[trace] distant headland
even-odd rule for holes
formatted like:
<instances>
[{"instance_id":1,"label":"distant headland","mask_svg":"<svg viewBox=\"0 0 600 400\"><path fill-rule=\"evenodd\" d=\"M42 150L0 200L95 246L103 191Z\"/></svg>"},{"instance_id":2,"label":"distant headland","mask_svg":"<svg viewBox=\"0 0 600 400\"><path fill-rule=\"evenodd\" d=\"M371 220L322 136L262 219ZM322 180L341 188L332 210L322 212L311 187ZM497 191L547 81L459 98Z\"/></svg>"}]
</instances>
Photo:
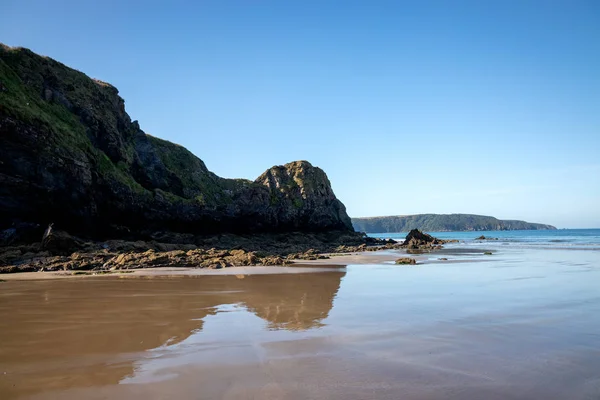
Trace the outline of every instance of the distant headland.
<instances>
[{"instance_id":1,"label":"distant headland","mask_svg":"<svg viewBox=\"0 0 600 400\"><path fill-rule=\"evenodd\" d=\"M418 229L430 232L465 231L540 230L556 230L554 226L545 224L533 223L517 220L500 220L494 217L470 214L418 214L416 215L406 215L356 218L352 218L352 224L356 230L369 233L407 232L413 229Z\"/></svg>"}]
</instances>

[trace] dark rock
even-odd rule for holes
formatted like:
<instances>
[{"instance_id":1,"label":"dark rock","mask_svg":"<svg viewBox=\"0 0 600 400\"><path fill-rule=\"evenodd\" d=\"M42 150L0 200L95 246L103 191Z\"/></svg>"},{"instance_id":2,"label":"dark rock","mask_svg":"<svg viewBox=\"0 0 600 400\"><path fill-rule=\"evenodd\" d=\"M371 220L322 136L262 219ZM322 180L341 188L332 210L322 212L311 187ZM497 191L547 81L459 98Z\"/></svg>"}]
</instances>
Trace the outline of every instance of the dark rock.
<instances>
[{"instance_id":1,"label":"dark rock","mask_svg":"<svg viewBox=\"0 0 600 400\"><path fill-rule=\"evenodd\" d=\"M416 264L416 260L412 258L408 257L403 257L405 258L400 258L395 261L395 264L402 265L414 265Z\"/></svg>"},{"instance_id":2,"label":"dark rock","mask_svg":"<svg viewBox=\"0 0 600 400\"><path fill-rule=\"evenodd\" d=\"M0 231L0 246L5 246L23 244L28 244L39 241L39 238L44 234L44 229L38 224L23 222L14 222L11 227Z\"/></svg>"},{"instance_id":3,"label":"dark rock","mask_svg":"<svg viewBox=\"0 0 600 400\"><path fill-rule=\"evenodd\" d=\"M434 250L441 249L442 245L445 241L424 233L416 229L414 229L409 232L401 246L409 250L418 251L430 250Z\"/></svg>"},{"instance_id":4,"label":"dark rock","mask_svg":"<svg viewBox=\"0 0 600 400\"><path fill-rule=\"evenodd\" d=\"M498 238L491 237L487 237L483 235L482 235L478 237L474 240L498 240Z\"/></svg>"},{"instance_id":5,"label":"dark rock","mask_svg":"<svg viewBox=\"0 0 600 400\"><path fill-rule=\"evenodd\" d=\"M154 241L132 241L114 240L103 242L84 242L52 227L44 238L44 247L40 243L24 246L0 247L0 272L79 270L103 271L161 267L222 268L234 266L265 265L284 265L299 259L315 260L328 258L328 254L335 253L337 249L345 250L383 249L383 246L354 245L360 241L363 235L331 232L311 233L299 233L257 234L240 236L236 235L227 235L193 238L197 244L175 243L162 243ZM345 241L351 245L344 245Z\"/></svg>"},{"instance_id":6,"label":"dark rock","mask_svg":"<svg viewBox=\"0 0 600 400\"><path fill-rule=\"evenodd\" d=\"M9 228L2 231L0 231L0 245L5 246L12 244L16 240L17 234L17 230L14 228Z\"/></svg>"},{"instance_id":7,"label":"dark rock","mask_svg":"<svg viewBox=\"0 0 600 400\"><path fill-rule=\"evenodd\" d=\"M368 245L381 245L394 244L398 243L398 242L390 238L384 239L376 238L365 236L366 241L364 242Z\"/></svg>"},{"instance_id":8,"label":"dark rock","mask_svg":"<svg viewBox=\"0 0 600 400\"><path fill-rule=\"evenodd\" d=\"M8 265L16 260L20 259L22 255L22 251L20 249L16 248L4 248L2 252L0 252L0 265Z\"/></svg>"},{"instance_id":9,"label":"dark rock","mask_svg":"<svg viewBox=\"0 0 600 400\"><path fill-rule=\"evenodd\" d=\"M492 255L493 253L489 251L487 251L483 253L485 254L483 255Z\"/></svg>"},{"instance_id":10,"label":"dark rock","mask_svg":"<svg viewBox=\"0 0 600 400\"><path fill-rule=\"evenodd\" d=\"M437 239L432 236L428 234L424 233L417 229L413 229L407 235L403 244L404 245L408 244L411 241L415 241L425 243L432 243L437 241L439 239Z\"/></svg>"},{"instance_id":11,"label":"dark rock","mask_svg":"<svg viewBox=\"0 0 600 400\"><path fill-rule=\"evenodd\" d=\"M83 247L83 242L80 240L71 236L66 232L54 229L52 224L50 224L44 233L41 244L42 249L56 255L68 255L77 251Z\"/></svg>"}]
</instances>

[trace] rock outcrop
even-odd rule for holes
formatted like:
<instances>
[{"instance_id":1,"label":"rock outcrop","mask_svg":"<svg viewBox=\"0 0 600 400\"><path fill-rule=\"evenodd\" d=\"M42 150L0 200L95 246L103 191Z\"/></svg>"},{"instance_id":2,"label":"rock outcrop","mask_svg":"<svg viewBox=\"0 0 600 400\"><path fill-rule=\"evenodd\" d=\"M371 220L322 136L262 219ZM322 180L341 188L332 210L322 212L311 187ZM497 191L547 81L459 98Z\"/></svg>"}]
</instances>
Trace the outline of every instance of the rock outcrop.
<instances>
[{"instance_id":1,"label":"rock outcrop","mask_svg":"<svg viewBox=\"0 0 600 400\"><path fill-rule=\"evenodd\" d=\"M327 258L329 253L383 249L382 245L366 247L364 237L353 232L342 232L336 231L313 233L306 232L278 233L256 233L244 236L229 234L202 236L168 233L155 235L155 239L148 241L107 240L102 242L92 241L85 241L49 227L42 241L25 245L5 246L0 247L0 273L67 270L90 271L94 273L141 268L166 267L221 268L236 266L265 265L284 265L299 260L313 260Z\"/></svg>"},{"instance_id":2,"label":"rock outcrop","mask_svg":"<svg viewBox=\"0 0 600 400\"><path fill-rule=\"evenodd\" d=\"M446 243L446 241L436 238L428 234L422 232L416 229L414 229L409 232L404 241L400 246L410 251L411 250L425 251L426 250L437 250L442 248L442 244Z\"/></svg>"},{"instance_id":3,"label":"rock outcrop","mask_svg":"<svg viewBox=\"0 0 600 400\"><path fill-rule=\"evenodd\" d=\"M124 102L113 85L93 79L56 61L21 48L11 48L0 44L0 214L0 229L12 229L16 224L31 223L44 227L53 221L57 228L82 237L145 238L157 231L184 232L199 234L263 232L354 231L344 206L335 196L325 173L305 160L271 168L254 181L221 178L209 171L203 162L183 147L148 135L125 112ZM3 240L13 240L15 236L9 231Z\"/></svg>"},{"instance_id":4,"label":"rock outcrop","mask_svg":"<svg viewBox=\"0 0 600 400\"><path fill-rule=\"evenodd\" d=\"M41 243L41 249L55 255L69 255L79 250L84 246L84 242L78 239L73 237L66 232L57 230L54 229L53 224L50 224L44 234Z\"/></svg>"},{"instance_id":5,"label":"rock outcrop","mask_svg":"<svg viewBox=\"0 0 600 400\"><path fill-rule=\"evenodd\" d=\"M482 235L478 237L473 240L481 240L479 241L486 240L490 241L493 240L500 240L497 238L491 237L487 237L483 235Z\"/></svg>"}]
</instances>

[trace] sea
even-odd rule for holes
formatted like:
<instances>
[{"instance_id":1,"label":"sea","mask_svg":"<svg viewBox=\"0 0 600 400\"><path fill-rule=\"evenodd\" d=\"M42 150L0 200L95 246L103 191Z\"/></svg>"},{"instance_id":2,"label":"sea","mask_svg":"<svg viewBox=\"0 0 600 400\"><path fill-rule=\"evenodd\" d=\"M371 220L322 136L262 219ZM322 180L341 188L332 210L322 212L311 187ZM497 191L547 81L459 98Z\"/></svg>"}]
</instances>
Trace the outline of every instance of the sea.
<instances>
[{"instance_id":1,"label":"sea","mask_svg":"<svg viewBox=\"0 0 600 400\"><path fill-rule=\"evenodd\" d=\"M476 232L429 232L443 239L459 239L439 252L409 255L418 259L417 265L394 265L395 258L407 255L400 249L327 260L298 270L273 268L270 274L216 270L213 275L131 277L127 275L59 279L0 282L0 399L196 399L357 400L361 399L418 400L600 400L600 229L579 230ZM402 239L406 233L375 235ZM498 240L475 240L482 235Z\"/></svg>"},{"instance_id":2,"label":"sea","mask_svg":"<svg viewBox=\"0 0 600 400\"><path fill-rule=\"evenodd\" d=\"M485 241L487 247L497 248L503 246L514 248L570 249L593 250L600 250L600 229L559 229L555 230L530 230L508 231L493 231L427 232L433 236L442 239L455 239L461 242L458 244L451 244L451 246L480 246L482 241L476 239L483 235L489 239ZM383 238L391 238L395 240L402 240L406 237L407 233L403 232L401 233L370 233L369 236Z\"/></svg>"}]
</instances>

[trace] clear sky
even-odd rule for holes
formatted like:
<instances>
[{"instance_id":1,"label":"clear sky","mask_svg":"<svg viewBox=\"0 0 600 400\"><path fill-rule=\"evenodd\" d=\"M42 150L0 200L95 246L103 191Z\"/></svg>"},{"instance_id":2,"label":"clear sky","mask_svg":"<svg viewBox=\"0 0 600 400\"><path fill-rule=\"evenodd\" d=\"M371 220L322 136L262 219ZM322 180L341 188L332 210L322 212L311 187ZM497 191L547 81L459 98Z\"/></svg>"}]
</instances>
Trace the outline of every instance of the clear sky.
<instances>
[{"instance_id":1,"label":"clear sky","mask_svg":"<svg viewBox=\"0 0 600 400\"><path fill-rule=\"evenodd\" d=\"M25 46L116 86L126 101L127 112L148 133L182 144L205 161L209 169L222 176L254 179L268 167L303 158L324 169L351 216L366 216L423 213L473 213L554 224L560 227L600 227L600 0L352 1L258 1L55 1L1 0L0 5L0 41L12 46Z\"/></svg>"}]
</instances>

